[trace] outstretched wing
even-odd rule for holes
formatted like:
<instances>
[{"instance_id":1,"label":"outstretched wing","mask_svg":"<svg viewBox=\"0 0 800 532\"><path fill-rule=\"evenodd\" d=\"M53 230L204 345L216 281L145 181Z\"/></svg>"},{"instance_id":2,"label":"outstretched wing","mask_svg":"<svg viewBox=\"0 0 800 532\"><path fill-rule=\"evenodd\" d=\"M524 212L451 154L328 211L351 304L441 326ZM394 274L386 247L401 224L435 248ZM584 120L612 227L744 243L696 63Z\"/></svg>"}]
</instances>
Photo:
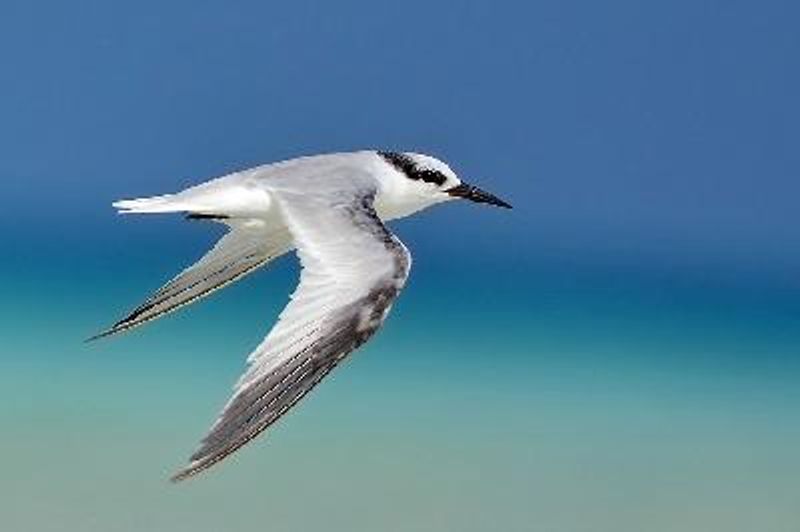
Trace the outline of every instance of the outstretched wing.
<instances>
[{"instance_id":1,"label":"outstretched wing","mask_svg":"<svg viewBox=\"0 0 800 532\"><path fill-rule=\"evenodd\" d=\"M131 329L165 315L212 293L222 288L275 258L284 254L291 249L291 237L286 227L267 227L263 222L256 220L238 220L228 222L231 230L225 235L200 259L162 287L125 317L105 331L94 336L89 340L94 340Z\"/></svg>"},{"instance_id":2,"label":"outstretched wing","mask_svg":"<svg viewBox=\"0 0 800 532\"><path fill-rule=\"evenodd\" d=\"M284 414L351 352L370 338L383 322L407 277L410 265L410 255L401 242L381 223L373 207L374 189L367 185L349 192L319 194L279 190L274 193L293 238L303 268L299 285L276 325L261 344L249 357L250 366L237 385L234 394L191 459L190 464L174 476L172 480L179 481L204 470L223 459L257 436Z\"/></svg>"}]
</instances>

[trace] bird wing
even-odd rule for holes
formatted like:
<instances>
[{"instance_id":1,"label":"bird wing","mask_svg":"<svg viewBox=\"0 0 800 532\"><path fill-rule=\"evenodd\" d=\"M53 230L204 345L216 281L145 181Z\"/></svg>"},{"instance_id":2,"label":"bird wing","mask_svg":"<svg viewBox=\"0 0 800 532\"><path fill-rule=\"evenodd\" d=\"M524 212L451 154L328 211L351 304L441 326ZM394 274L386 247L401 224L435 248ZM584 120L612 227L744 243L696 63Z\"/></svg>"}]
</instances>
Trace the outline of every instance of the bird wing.
<instances>
[{"instance_id":1,"label":"bird wing","mask_svg":"<svg viewBox=\"0 0 800 532\"><path fill-rule=\"evenodd\" d=\"M248 359L249 367L238 383L232 396L187 466L173 477L174 481L182 480L206 469L225 458L258 435L283 415L350 353L369 339L383 322L407 277L410 265L410 256L406 248L382 223L374 210L375 184L365 180L358 186L349 185L337 191L309 192L308 187L298 186L272 190L294 241L302 267L299 284L275 326Z\"/></svg>"},{"instance_id":2,"label":"bird wing","mask_svg":"<svg viewBox=\"0 0 800 532\"><path fill-rule=\"evenodd\" d=\"M126 331L163 316L181 307L194 302L233 282L291 249L291 236L286 228L281 226L267 226L264 222L257 220L237 220L227 222L231 229L199 260L167 283L122 319L106 330L89 339L93 340Z\"/></svg>"}]
</instances>

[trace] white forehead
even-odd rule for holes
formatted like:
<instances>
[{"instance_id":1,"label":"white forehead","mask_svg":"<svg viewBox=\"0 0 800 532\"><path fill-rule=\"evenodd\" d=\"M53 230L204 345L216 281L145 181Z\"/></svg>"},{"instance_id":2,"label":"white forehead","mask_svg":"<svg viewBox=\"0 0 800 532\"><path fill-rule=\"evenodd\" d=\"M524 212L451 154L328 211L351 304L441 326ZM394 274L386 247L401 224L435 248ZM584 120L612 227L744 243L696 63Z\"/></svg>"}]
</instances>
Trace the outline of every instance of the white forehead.
<instances>
[{"instance_id":1,"label":"white forehead","mask_svg":"<svg viewBox=\"0 0 800 532\"><path fill-rule=\"evenodd\" d=\"M428 169L440 172L449 178L457 178L455 173L447 164L436 158L428 155L416 153L408 152L406 154L420 169Z\"/></svg>"}]
</instances>

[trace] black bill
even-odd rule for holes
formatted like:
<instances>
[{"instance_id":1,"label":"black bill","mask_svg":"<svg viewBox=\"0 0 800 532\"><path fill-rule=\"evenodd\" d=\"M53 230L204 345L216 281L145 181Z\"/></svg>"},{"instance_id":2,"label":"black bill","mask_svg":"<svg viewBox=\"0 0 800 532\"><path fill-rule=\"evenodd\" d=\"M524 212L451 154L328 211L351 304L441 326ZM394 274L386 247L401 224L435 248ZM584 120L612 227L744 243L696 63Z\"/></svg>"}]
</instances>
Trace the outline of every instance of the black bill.
<instances>
[{"instance_id":1,"label":"black bill","mask_svg":"<svg viewBox=\"0 0 800 532\"><path fill-rule=\"evenodd\" d=\"M506 208L513 208L510 204L493 195L474 186L463 183L447 190L447 193L453 196L469 200L478 203L485 203Z\"/></svg>"}]
</instances>

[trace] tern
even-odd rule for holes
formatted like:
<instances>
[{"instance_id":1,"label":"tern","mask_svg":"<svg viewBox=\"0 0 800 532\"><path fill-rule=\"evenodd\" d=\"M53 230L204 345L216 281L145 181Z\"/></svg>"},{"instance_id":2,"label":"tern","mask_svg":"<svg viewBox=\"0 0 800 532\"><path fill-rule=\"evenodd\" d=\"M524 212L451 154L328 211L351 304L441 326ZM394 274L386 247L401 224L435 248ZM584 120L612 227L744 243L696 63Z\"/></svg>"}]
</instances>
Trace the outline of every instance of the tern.
<instances>
[{"instance_id":1,"label":"tern","mask_svg":"<svg viewBox=\"0 0 800 532\"><path fill-rule=\"evenodd\" d=\"M200 299L295 249L302 267L299 284L269 334L248 357L248 368L235 386L233 394L187 464L171 478L178 482L205 470L224 459L263 432L308 393L349 354L370 339L383 322L408 277L412 256L400 240L383 223L404 217L431 206L458 198L508 208L512 206L492 194L461 181L447 164L429 155L371 150L302 157L261 166L223 176L173 194L114 202L120 213L186 213L186 218L216 221L229 227L225 235L200 259L162 287L128 315L92 340L127 331Z\"/></svg>"}]
</instances>

